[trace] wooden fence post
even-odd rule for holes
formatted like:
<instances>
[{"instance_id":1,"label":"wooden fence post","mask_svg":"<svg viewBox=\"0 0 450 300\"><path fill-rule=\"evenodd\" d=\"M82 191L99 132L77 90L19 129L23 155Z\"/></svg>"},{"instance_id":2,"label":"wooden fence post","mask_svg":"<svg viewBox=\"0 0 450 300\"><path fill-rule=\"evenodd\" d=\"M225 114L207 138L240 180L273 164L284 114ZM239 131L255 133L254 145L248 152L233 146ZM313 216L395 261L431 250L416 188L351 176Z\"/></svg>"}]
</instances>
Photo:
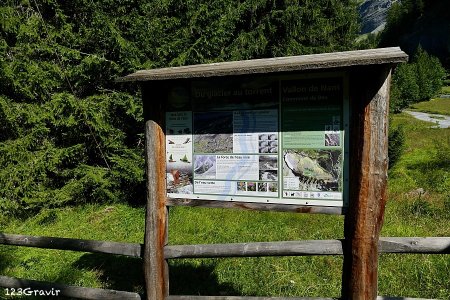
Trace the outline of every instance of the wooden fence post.
<instances>
[{"instance_id":1,"label":"wooden fence post","mask_svg":"<svg viewBox=\"0 0 450 300\"><path fill-rule=\"evenodd\" d=\"M388 156L388 119L391 66L385 66L360 69L352 74L350 85L361 87L352 96L351 154L350 195L349 209L345 221L345 237L342 294L342 299L358 299L373 300L377 299L378 277L378 240L383 221L386 199Z\"/></svg>"},{"instance_id":2,"label":"wooden fence post","mask_svg":"<svg viewBox=\"0 0 450 300\"><path fill-rule=\"evenodd\" d=\"M144 269L146 296L148 300L163 300L168 294L168 269L167 264L164 258L164 247L167 243L167 209L165 201L166 195L165 186L165 135L160 125L152 120L148 120L145 126L146 151L145 155L146 161L146 184L147 200L145 224L144 251Z\"/></svg>"}]
</instances>

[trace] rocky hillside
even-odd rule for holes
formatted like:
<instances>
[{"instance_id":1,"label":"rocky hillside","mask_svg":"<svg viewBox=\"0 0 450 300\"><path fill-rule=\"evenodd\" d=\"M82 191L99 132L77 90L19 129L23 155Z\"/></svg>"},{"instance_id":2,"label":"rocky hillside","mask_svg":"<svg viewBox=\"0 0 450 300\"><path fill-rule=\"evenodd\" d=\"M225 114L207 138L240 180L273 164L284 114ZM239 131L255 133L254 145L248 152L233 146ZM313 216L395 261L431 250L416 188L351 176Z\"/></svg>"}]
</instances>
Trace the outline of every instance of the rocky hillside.
<instances>
[{"instance_id":1,"label":"rocky hillside","mask_svg":"<svg viewBox=\"0 0 450 300\"><path fill-rule=\"evenodd\" d=\"M411 3L407 1L397 0L362 0L359 6L359 12L361 27L361 36L371 33L382 32L386 25L386 21L389 9L397 2L403 6L401 9L397 8L396 24L390 24L382 34L378 47L400 46L403 50L409 54L413 55L419 45L430 54L439 57L442 63L448 68L450 68L450 0L436 0L423 2L423 8L415 11L410 7Z\"/></svg>"},{"instance_id":2,"label":"rocky hillside","mask_svg":"<svg viewBox=\"0 0 450 300\"><path fill-rule=\"evenodd\" d=\"M384 27L386 23L387 12L393 3L398 0L365 0L360 4L359 8L359 12L361 23L361 34L373 33L381 31Z\"/></svg>"}]
</instances>

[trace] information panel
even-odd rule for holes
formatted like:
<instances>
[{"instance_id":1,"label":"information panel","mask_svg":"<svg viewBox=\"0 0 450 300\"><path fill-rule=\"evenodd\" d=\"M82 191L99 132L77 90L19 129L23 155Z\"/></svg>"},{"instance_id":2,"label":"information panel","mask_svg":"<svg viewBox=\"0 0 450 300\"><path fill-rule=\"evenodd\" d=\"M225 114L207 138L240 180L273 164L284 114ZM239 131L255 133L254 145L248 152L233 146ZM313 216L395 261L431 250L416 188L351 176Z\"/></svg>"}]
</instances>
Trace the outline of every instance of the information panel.
<instances>
[{"instance_id":1,"label":"information panel","mask_svg":"<svg viewBox=\"0 0 450 300\"><path fill-rule=\"evenodd\" d=\"M302 79L253 79L234 81L194 81L188 86L175 86L168 93L169 107L166 113L166 141L167 195L171 198L180 198L234 201L335 206L345 206L344 129L344 76L326 78Z\"/></svg>"}]
</instances>

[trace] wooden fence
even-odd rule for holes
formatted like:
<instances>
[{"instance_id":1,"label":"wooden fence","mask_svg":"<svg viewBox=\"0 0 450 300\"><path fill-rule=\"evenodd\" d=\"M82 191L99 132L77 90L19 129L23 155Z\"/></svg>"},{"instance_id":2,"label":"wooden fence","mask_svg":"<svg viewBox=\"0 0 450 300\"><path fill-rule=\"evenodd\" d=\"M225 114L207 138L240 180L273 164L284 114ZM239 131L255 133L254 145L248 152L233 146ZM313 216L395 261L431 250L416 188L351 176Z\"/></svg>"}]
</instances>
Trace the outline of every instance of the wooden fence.
<instances>
[{"instance_id":1,"label":"wooden fence","mask_svg":"<svg viewBox=\"0 0 450 300\"><path fill-rule=\"evenodd\" d=\"M379 238L385 210L388 160L387 153L388 109L391 72L395 64L407 61L407 55L397 47L366 50L231 62L148 70L143 70L127 76L120 81L141 81L145 125L146 193L147 197L144 244L135 244L58 238L0 234L0 244L103 253L143 258L145 285L145 299L164 300L204 299L208 300L265 299L288 299L284 298L212 296L169 296L168 259L189 258L281 256L344 255L342 297L348 299L375 299L377 295L378 253L450 254L450 237L434 238ZM202 197L192 200L167 198L166 175L166 146L165 126L169 95L176 87L185 86L187 90L197 81L211 77L209 82L213 88L218 77L235 80L245 75L257 80L271 76L318 76L326 77L333 70L343 73L348 80L348 91L352 117L344 127L352 138L348 148L350 159L348 165L349 180L348 194L351 204L348 208L305 205L253 203L234 201L211 201ZM253 210L286 211L305 213L345 214L344 240L315 240L202 245L168 245L168 207L175 205L248 209ZM144 296L135 293L60 285L42 282L4 277L0 277L0 286L12 288L34 287L58 288L63 296L87 299L138 299ZM289 298L294 299L314 299L310 298ZM282 81L278 77L278 87Z\"/></svg>"},{"instance_id":2,"label":"wooden fence","mask_svg":"<svg viewBox=\"0 0 450 300\"><path fill-rule=\"evenodd\" d=\"M300 241L263 242L247 243L215 244L193 245L168 245L164 247L164 259L200 258L239 257L285 256L337 255L343 255L344 240L304 240ZM139 258L143 257L144 245L136 243L125 243L65 238L32 236L0 233L0 244L7 245L43 248L120 255ZM0 286L6 288L26 288L46 290L56 289L60 291L59 296L87 299L144 299L142 295L131 292L72 286L53 283L0 276ZM379 239L379 253L428 254L450 254L450 237L388 237ZM285 299L333 299L331 298L289 298L275 297L271 298L259 297L213 296L168 296L167 300L201 299L205 300L270 299L278 300ZM388 299L392 300L399 299L407 300L409 298L396 298L378 297L378 299Z\"/></svg>"}]
</instances>

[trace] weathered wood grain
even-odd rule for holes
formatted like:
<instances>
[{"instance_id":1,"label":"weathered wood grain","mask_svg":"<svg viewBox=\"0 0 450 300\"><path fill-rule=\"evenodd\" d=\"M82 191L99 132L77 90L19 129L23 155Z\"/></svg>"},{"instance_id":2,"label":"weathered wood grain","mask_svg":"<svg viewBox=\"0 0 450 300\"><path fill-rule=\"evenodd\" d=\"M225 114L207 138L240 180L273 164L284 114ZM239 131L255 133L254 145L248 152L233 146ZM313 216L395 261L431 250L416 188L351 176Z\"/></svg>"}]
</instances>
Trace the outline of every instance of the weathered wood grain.
<instances>
[{"instance_id":1,"label":"weathered wood grain","mask_svg":"<svg viewBox=\"0 0 450 300\"><path fill-rule=\"evenodd\" d=\"M213 208L230 208L246 210L265 211L291 212L300 213L311 213L322 214L341 215L345 213L346 208L340 207L312 206L304 205L276 204L262 203L238 202L234 201L200 200L194 199L180 199L168 198L165 205L172 206L206 207Z\"/></svg>"},{"instance_id":2,"label":"weathered wood grain","mask_svg":"<svg viewBox=\"0 0 450 300\"><path fill-rule=\"evenodd\" d=\"M379 249L380 253L390 253L413 254L450 254L450 237L384 237L380 238Z\"/></svg>"},{"instance_id":3,"label":"weathered wood grain","mask_svg":"<svg viewBox=\"0 0 450 300\"><path fill-rule=\"evenodd\" d=\"M291 256L314 255L342 255L343 251L344 240L316 240L292 241L249 243L193 245L172 245L164 247L164 259L212 257L233 257L256 256ZM143 257L143 244L88 240L52 237L46 237L0 233L0 244L8 245L87 252L130 256L135 257ZM379 253L420 254L450 254L450 237L382 237L379 241Z\"/></svg>"},{"instance_id":4,"label":"weathered wood grain","mask_svg":"<svg viewBox=\"0 0 450 300\"><path fill-rule=\"evenodd\" d=\"M220 244L186 245L175 245L165 247L165 257L169 259L177 258L228 257L244 257L267 256L296 256L319 255L338 255L342 254L342 240L305 240L303 241L266 242L244 243Z\"/></svg>"},{"instance_id":5,"label":"weathered wood grain","mask_svg":"<svg viewBox=\"0 0 450 300\"><path fill-rule=\"evenodd\" d=\"M146 121L145 135L146 139L146 176L147 200L146 213L144 247L144 268L146 295L148 300L162 300L168 295L168 290L167 265L164 258L164 247L167 241L166 223L167 221L167 209L165 203L166 196L165 175L165 137L161 126L153 120Z\"/></svg>"},{"instance_id":6,"label":"weathered wood grain","mask_svg":"<svg viewBox=\"0 0 450 300\"><path fill-rule=\"evenodd\" d=\"M167 68L148 70L142 70L116 80L119 82L161 80L188 78L253 74L260 74L278 72L285 72L343 67L367 65L374 65L406 62L408 56L396 46L392 48L384 48L331 53L283 57L228 62L194 65L188 66Z\"/></svg>"},{"instance_id":7,"label":"weathered wood grain","mask_svg":"<svg viewBox=\"0 0 450 300\"><path fill-rule=\"evenodd\" d=\"M15 278L3 276L0 276L0 287L17 289L21 287L22 291L27 288L26 293L34 293L34 290L38 290L38 296L40 291L52 293L48 297L48 299L60 299L58 296L82 299L93 299L98 300L102 299L109 300L118 300L141 299L140 295L136 293L106 289L90 288L66 285L57 283L51 283L40 281Z\"/></svg>"},{"instance_id":8,"label":"weathered wood grain","mask_svg":"<svg viewBox=\"0 0 450 300\"><path fill-rule=\"evenodd\" d=\"M52 237L35 236L0 233L0 244L31 247L77 251L109 254L124 255L134 257L141 257L142 245L135 243L123 243L106 241L102 241L79 239Z\"/></svg>"},{"instance_id":9,"label":"weathered wood grain","mask_svg":"<svg viewBox=\"0 0 450 300\"><path fill-rule=\"evenodd\" d=\"M389 297L379 296L375 299L380 300L435 300L437 299L433 299L417 298L401 297Z\"/></svg>"},{"instance_id":10,"label":"weathered wood grain","mask_svg":"<svg viewBox=\"0 0 450 300\"><path fill-rule=\"evenodd\" d=\"M256 297L234 296L170 296L166 299L171 300L330 300L343 299L341 298L332 298L310 297ZM415 298L393 297L384 297L380 296L375 299L380 300L434 300L432 299Z\"/></svg>"},{"instance_id":11,"label":"weathered wood grain","mask_svg":"<svg viewBox=\"0 0 450 300\"><path fill-rule=\"evenodd\" d=\"M164 250L166 259L228 257L249 257L272 256L300 256L323 255L342 255L345 241L343 240L304 240L300 241L261 242L245 243L219 244L175 245L166 246ZM379 240L379 253L422 254L450 254L450 237L429 238L417 237L386 237Z\"/></svg>"},{"instance_id":12,"label":"weathered wood grain","mask_svg":"<svg viewBox=\"0 0 450 300\"><path fill-rule=\"evenodd\" d=\"M342 289L342 295L344 299L358 299L375 300L377 296L378 243L379 236L383 221L386 198L388 155L387 154L389 92L391 66L383 66L375 68L366 68L352 74L350 85L362 87L355 90L352 95L352 110L350 168L350 199L349 209L345 219L345 237L347 242L344 251L344 259Z\"/></svg>"},{"instance_id":13,"label":"weathered wood grain","mask_svg":"<svg viewBox=\"0 0 450 300\"><path fill-rule=\"evenodd\" d=\"M105 289L90 288L66 285L57 283L51 283L40 281L15 278L3 276L0 276L0 287L8 288L23 289L30 288L29 291L40 290L56 293L58 289L58 296L70 298L86 299L101 300L99 299L114 300L142 299L141 295L131 292L120 291ZM195 296L171 295L166 298L168 300L248 300L331 300L337 298L301 297L256 297L234 296ZM433 300L431 299L395 297L385 297L379 296L376 300Z\"/></svg>"},{"instance_id":14,"label":"weathered wood grain","mask_svg":"<svg viewBox=\"0 0 450 300\"><path fill-rule=\"evenodd\" d=\"M237 296L177 296L173 295L175 296L170 296L166 299L171 300L192 300L190 299L197 300L250 300L332 300L337 298L326 298L304 297L259 297Z\"/></svg>"}]
</instances>

